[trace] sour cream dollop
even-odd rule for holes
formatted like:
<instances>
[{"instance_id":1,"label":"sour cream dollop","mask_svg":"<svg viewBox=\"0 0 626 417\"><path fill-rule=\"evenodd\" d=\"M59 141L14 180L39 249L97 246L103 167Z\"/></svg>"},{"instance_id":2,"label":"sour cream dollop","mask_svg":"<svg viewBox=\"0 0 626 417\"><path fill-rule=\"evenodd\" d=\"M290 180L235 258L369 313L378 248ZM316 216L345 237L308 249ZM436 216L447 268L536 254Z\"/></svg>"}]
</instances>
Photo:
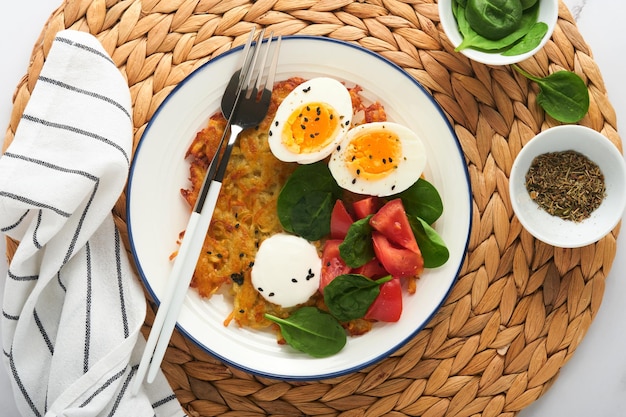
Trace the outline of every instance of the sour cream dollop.
<instances>
[{"instance_id":1,"label":"sour cream dollop","mask_svg":"<svg viewBox=\"0 0 626 417\"><path fill-rule=\"evenodd\" d=\"M285 307L292 307L305 302L318 290L321 270L321 261L315 247L309 241L297 236L280 233L268 238L262 242L257 253L251 272L252 284L267 301Z\"/></svg>"}]
</instances>

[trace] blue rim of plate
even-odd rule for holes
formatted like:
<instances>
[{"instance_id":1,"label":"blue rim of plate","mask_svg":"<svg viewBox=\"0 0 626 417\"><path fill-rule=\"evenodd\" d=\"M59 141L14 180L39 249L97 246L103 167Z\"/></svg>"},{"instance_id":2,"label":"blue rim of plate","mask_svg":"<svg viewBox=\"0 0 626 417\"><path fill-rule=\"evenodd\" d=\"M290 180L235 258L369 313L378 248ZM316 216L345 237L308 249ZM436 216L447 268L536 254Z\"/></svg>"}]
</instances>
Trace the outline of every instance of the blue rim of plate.
<instances>
[{"instance_id":1,"label":"blue rim of plate","mask_svg":"<svg viewBox=\"0 0 626 417\"><path fill-rule=\"evenodd\" d=\"M383 360L416 336L432 319L445 302L458 278L466 256L470 238L473 217L472 202L472 189L467 165L463 163L463 171L469 195L468 208L468 227L463 256L461 257L454 279L436 307L421 326L417 326L414 331L395 346L372 359L355 366L338 371L314 376L288 376L259 371L240 364L213 351L201 342L178 323L175 328L202 350L226 364L244 372L262 377L287 381L315 381L343 376L360 370ZM462 160L464 160L464 154L459 140L444 111L434 98L422 85L400 66L379 54L358 45L344 41L326 37L303 35L282 36L282 41L309 40L338 44L361 52L371 56L383 62L399 74L406 78L422 91L439 113L450 132ZM168 95L158 107L145 129L135 151L135 155L140 152L145 137L159 113L166 105L171 97L199 72L204 70L210 65L232 54L237 53L243 49L242 44L213 58L193 71L179 83ZM129 192L127 198L126 210L127 228L133 259L145 287L156 304L160 303L142 268L136 253L131 224L132 220L130 213L131 193ZM131 165L127 189L131 190L135 166L135 157Z\"/></svg>"}]
</instances>

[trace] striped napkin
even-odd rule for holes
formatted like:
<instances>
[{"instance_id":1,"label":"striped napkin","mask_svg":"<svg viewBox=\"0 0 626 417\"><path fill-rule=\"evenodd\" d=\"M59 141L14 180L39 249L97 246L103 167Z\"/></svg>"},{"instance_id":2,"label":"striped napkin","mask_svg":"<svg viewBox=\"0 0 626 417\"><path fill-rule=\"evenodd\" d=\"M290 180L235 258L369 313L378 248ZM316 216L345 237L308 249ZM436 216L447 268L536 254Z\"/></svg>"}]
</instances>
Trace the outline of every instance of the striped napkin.
<instances>
[{"instance_id":1,"label":"striped napkin","mask_svg":"<svg viewBox=\"0 0 626 417\"><path fill-rule=\"evenodd\" d=\"M144 385L138 396L132 397L128 388L136 372L145 342L140 332L146 309L144 294L140 283L134 275L110 213L125 185L130 163L132 143L131 99L126 81L97 39L86 33L67 30L58 33L22 118L13 141L0 160L0 231L21 242L9 266L2 309L3 360L10 376L18 409L25 416L183 416L183 411L162 373L154 384Z\"/></svg>"}]
</instances>

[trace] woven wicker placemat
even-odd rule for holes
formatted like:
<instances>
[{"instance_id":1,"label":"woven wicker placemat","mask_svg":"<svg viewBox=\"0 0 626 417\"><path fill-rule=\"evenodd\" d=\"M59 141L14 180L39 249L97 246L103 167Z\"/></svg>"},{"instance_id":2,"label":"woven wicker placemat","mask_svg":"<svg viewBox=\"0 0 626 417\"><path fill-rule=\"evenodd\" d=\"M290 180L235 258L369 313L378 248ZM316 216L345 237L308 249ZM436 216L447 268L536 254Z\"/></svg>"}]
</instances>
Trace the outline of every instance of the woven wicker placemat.
<instances>
[{"instance_id":1,"label":"woven wicker placemat","mask_svg":"<svg viewBox=\"0 0 626 417\"><path fill-rule=\"evenodd\" d=\"M190 416L322 415L327 416L513 416L545 392L581 341L601 304L606 278L615 255L618 229L595 244L580 249L561 249L542 244L527 233L513 214L508 193L508 176L515 155L536 133L559 123L548 117L536 103L537 88L507 66L491 67L470 61L454 50L442 31L435 0L183 0L68 0L52 14L33 50L31 65L15 91L13 111L4 146L10 144L56 32L68 28L91 32L98 37L129 82L134 107L135 143L139 140L151 115L176 84L207 60L243 42L252 25L269 26L277 35L304 34L327 36L356 43L377 52L403 67L429 90L448 115L461 142L467 160L473 191L473 224L467 256L458 280L444 306L423 331L388 359L361 371L335 379L304 383L258 378L221 363L175 332L162 366L179 400ZM550 42L535 56L519 65L528 72L542 76L563 68L577 72L588 85L591 101L589 113L580 123L603 133L621 149L614 111L608 99L601 74L567 7L561 1L558 24ZM114 211L119 228L125 232L125 199L123 195ZM145 334L155 314L149 308ZM15 249L15 242L8 242L9 260Z\"/></svg>"}]
</instances>

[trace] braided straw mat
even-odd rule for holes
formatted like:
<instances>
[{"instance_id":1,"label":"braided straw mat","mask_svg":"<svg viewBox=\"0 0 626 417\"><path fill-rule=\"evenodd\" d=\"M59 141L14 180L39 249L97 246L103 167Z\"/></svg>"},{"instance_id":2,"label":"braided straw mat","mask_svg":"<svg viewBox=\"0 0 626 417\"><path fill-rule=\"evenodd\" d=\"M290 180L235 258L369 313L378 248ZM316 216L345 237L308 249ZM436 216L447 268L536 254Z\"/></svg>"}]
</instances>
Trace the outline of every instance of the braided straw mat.
<instances>
[{"instance_id":1,"label":"braided straw mat","mask_svg":"<svg viewBox=\"0 0 626 417\"><path fill-rule=\"evenodd\" d=\"M56 32L66 28L88 31L97 36L127 79L134 104L135 143L140 138L152 114L178 82L209 59L244 42L252 26L267 26L280 35L303 34L325 36L353 42L377 52L403 67L432 93L454 126L465 154L473 190L473 224L467 256L457 282L443 307L422 332L387 359L364 370L334 379L311 382L289 382L255 377L217 361L178 333L173 336L162 367L183 408L192 416L314 415L319 416L514 416L545 392L578 346L600 306L609 269L615 256L617 229L597 243L578 249L553 248L536 240L523 229L512 211L508 190L508 177L514 157L525 143L542 130L557 124L536 103L537 87L506 66L492 67L473 62L455 52L440 27L436 0L155 0L67 0L49 19L33 51L31 66L15 91L13 115L6 134L5 147L13 140L14 134ZM591 101L589 113L580 123L601 132L621 149L614 110L607 97L601 74L567 7L561 1L558 24L550 41L537 55L519 65L528 72L543 76L560 69L574 70L588 85ZM125 232L125 199L122 195L114 211L119 228ZM147 336L154 312L150 306L144 331ZM15 242L8 242L8 258L15 252Z\"/></svg>"}]
</instances>

